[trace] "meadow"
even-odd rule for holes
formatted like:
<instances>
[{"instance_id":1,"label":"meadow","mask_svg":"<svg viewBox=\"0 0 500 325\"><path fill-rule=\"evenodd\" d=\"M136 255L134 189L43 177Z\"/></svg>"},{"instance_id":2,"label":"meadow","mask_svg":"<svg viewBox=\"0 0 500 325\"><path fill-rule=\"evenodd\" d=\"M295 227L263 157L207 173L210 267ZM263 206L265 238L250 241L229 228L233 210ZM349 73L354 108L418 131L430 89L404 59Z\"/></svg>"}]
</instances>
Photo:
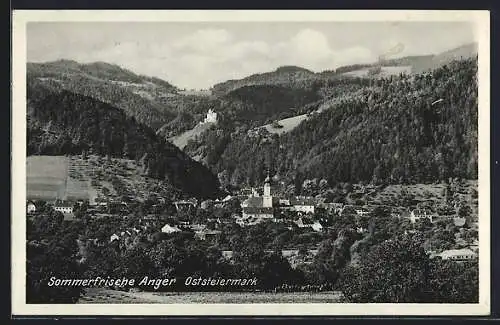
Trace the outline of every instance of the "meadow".
<instances>
[{"instance_id":1,"label":"meadow","mask_svg":"<svg viewBox=\"0 0 500 325\"><path fill-rule=\"evenodd\" d=\"M29 156L27 159L27 172L26 176L27 194L27 199L40 199L44 200L67 199L71 199L76 200L89 198L89 190L88 181L80 176L74 174L74 169L81 169L81 166L73 166L75 160L64 156Z\"/></svg>"}]
</instances>

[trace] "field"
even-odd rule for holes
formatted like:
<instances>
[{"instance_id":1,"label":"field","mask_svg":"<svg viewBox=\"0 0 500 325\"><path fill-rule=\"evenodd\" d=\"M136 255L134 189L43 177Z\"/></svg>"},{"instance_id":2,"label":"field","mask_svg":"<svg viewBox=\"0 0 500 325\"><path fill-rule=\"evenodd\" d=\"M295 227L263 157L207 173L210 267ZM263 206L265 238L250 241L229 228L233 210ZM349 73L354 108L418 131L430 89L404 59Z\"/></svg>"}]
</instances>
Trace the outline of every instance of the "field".
<instances>
[{"instance_id":1,"label":"field","mask_svg":"<svg viewBox=\"0 0 500 325\"><path fill-rule=\"evenodd\" d=\"M182 150L187 144L189 140L193 140L199 135L209 128L212 124L213 123L207 123L203 124L199 124L192 129L185 132L177 136L173 137L169 139L173 144Z\"/></svg>"},{"instance_id":2,"label":"field","mask_svg":"<svg viewBox=\"0 0 500 325\"><path fill-rule=\"evenodd\" d=\"M64 197L66 191L68 162L65 156L31 156L27 158L27 177L26 181L27 187L27 195L29 199L44 199L49 200Z\"/></svg>"},{"instance_id":3,"label":"field","mask_svg":"<svg viewBox=\"0 0 500 325\"><path fill-rule=\"evenodd\" d=\"M270 124L264 125L263 127L267 129L267 131L271 133L280 134L289 132L299 125L300 123L308 118L307 114L302 114L304 115L300 115L284 119L278 121L279 124L283 126L283 128L275 128Z\"/></svg>"},{"instance_id":4,"label":"field","mask_svg":"<svg viewBox=\"0 0 500 325\"><path fill-rule=\"evenodd\" d=\"M305 292L283 293L249 292L243 292L239 293L233 292L127 292L98 288L89 288L84 296L77 302L80 304L101 304L105 303L110 304L143 304L147 303L168 304L204 303L208 304L225 303L237 304L252 303L337 303L341 302L341 296L339 292Z\"/></svg>"},{"instance_id":5,"label":"field","mask_svg":"<svg viewBox=\"0 0 500 325\"><path fill-rule=\"evenodd\" d=\"M65 156L31 156L27 158L27 195L28 199L39 199L46 200L65 199L76 200L89 198L89 187L87 181L75 177L74 172L73 160Z\"/></svg>"}]
</instances>

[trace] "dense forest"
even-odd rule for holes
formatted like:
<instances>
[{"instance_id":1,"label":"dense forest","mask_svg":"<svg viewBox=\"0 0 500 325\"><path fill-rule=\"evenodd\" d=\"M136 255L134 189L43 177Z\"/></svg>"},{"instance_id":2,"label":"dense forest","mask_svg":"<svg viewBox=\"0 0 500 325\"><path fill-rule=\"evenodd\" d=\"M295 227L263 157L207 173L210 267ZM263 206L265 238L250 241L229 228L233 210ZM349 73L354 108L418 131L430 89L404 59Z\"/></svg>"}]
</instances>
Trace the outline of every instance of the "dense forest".
<instances>
[{"instance_id":1,"label":"dense forest","mask_svg":"<svg viewBox=\"0 0 500 325\"><path fill-rule=\"evenodd\" d=\"M279 137L261 132L259 136L249 137L246 132L236 132L229 126L209 130L197 141L189 143L185 150L192 154L203 154L207 163L217 174L226 170L232 185L255 184L263 180L263 170L268 169L290 181L296 177L327 179L330 184L341 182L405 183L441 181L451 177L477 179L477 120L478 116L477 87L477 58L452 62L430 72L414 75L403 75L369 80L369 86L364 85L348 95L331 102L325 110L314 115L289 133Z\"/></svg>"},{"instance_id":2,"label":"dense forest","mask_svg":"<svg viewBox=\"0 0 500 325\"><path fill-rule=\"evenodd\" d=\"M129 117L120 109L94 99L64 90L60 91L52 91L42 86L34 80L29 80L27 89L28 111L27 155L58 155L87 153L91 152L103 156L128 158L139 161L146 175L154 178L166 180L185 193L198 197L212 197L218 194L219 185L216 177L204 166L194 161L176 147L155 134L154 130L137 122L134 117Z\"/></svg>"}]
</instances>

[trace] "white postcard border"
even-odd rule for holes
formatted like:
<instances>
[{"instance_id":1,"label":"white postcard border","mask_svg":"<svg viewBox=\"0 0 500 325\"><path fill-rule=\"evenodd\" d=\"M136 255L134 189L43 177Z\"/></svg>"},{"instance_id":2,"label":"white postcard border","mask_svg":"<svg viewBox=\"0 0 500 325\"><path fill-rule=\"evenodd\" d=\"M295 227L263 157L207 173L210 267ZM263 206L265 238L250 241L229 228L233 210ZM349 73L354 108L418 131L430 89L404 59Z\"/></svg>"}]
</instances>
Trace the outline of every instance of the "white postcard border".
<instances>
[{"instance_id":1,"label":"white postcard border","mask_svg":"<svg viewBox=\"0 0 500 325\"><path fill-rule=\"evenodd\" d=\"M19 10L12 13L12 93L12 149L11 241L12 314L17 315L430 315L488 315L490 311L490 25L490 11L390 10L309 10L305 11L295 10L173 10L169 11L155 10ZM222 21L289 21L294 22L315 21L470 21L475 23L479 55L478 70L479 94L478 130L479 222L479 304L473 304L202 304L38 304L25 304L26 261L26 225L25 221L26 171L26 23L37 21L97 22L130 21L144 22L161 21L183 22Z\"/></svg>"}]
</instances>

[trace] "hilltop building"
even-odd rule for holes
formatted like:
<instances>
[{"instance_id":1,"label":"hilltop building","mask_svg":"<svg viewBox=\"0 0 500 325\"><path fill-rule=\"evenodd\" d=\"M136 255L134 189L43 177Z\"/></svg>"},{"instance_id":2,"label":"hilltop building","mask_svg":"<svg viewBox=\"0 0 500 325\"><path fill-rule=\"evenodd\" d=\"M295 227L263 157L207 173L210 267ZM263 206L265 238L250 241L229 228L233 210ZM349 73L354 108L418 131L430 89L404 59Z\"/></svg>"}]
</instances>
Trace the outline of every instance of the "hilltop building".
<instances>
[{"instance_id":1,"label":"hilltop building","mask_svg":"<svg viewBox=\"0 0 500 325\"><path fill-rule=\"evenodd\" d=\"M203 122L201 122L201 124L210 123L216 123L217 121L217 113L211 109L209 109Z\"/></svg>"}]
</instances>

